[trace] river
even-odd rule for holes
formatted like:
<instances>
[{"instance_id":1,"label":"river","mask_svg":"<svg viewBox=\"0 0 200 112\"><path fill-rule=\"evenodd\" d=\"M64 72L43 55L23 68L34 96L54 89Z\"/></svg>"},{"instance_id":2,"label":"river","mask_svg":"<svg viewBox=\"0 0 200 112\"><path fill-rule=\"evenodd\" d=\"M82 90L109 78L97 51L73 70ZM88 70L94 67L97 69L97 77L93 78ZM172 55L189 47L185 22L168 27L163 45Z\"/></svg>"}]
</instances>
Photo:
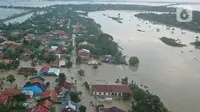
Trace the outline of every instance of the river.
<instances>
[{"instance_id":1,"label":"river","mask_svg":"<svg viewBox=\"0 0 200 112\"><path fill-rule=\"evenodd\" d=\"M139 12L127 11L101 11L97 12L93 12L89 13L89 17L93 18L94 20L102 26L101 28L103 32L107 33L113 36L115 41L118 42L121 47L124 48L123 53L129 56L136 56L139 58L140 62L138 70L134 72L127 72L125 69L124 72L116 72L116 76L127 76L138 83L148 85L149 89L154 93L158 95L167 107L174 112L200 112L199 104L200 100L200 90L198 89L200 85L200 68L200 50L196 50L193 46L190 46L189 43L195 40L195 36L199 35L199 34L187 31L185 35L182 35L181 29L175 28L175 33L172 35L171 30L167 30L165 25L153 25L149 23L143 22L134 17L134 13L135 14ZM189 45L186 47L180 48L171 47L161 42L158 38L165 36L171 38L180 39L182 43ZM116 16L119 12L124 20L123 19L123 24L118 23L109 18L108 18L102 14L106 14L112 16ZM138 32L137 29L141 29L147 32ZM156 28L160 28L160 32L156 32ZM140 27L136 25L140 23ZM106 78L110 77L108 74ZM113 70L109 70L108 72Z\"/></svg>"}]
</instances>

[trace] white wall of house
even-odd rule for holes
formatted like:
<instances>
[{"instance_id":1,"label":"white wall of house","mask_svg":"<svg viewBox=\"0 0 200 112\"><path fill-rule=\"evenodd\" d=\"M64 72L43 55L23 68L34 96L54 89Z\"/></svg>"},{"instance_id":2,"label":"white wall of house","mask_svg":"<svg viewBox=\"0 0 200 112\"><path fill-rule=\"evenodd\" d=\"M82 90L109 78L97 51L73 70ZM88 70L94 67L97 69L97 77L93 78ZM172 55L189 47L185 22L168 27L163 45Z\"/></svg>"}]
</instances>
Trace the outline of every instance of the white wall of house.
<instances>
[{"instance_id":1,"label":"white wall of house","mask_svg":"<svg viewBox=\"0 0 200 112\"><path fill-rule=\"evenodd\" d=\"M60 60L59 63L59 67L63 66L67 63L63 60Z\"/></svg>"},{"instance_id":2,"label":"white wall of house","mask_svg":"<svg viewBox=\"0 0 200 112\"><path fill-rule=\"evenodd\" d=\"M108 96L122 96L123 93L115 93L103 92L93 92L93 95L97 95Z\"/></svg>"}]
</instances>

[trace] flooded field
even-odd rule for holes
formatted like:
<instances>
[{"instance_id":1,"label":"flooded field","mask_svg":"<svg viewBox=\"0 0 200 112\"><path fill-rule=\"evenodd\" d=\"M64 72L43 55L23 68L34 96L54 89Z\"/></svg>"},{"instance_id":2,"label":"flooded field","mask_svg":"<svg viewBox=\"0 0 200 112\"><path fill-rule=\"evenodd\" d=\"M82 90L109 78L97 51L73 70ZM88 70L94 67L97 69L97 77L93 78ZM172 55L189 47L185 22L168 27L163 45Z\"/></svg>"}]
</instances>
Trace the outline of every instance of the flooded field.
<instances>
[{"instance_id":1,"label":"flooded field","mask_svg":"<svg viewBox=\"0 0 200 112\"><path fill-rule=\"evenodd\" d=\"M198 103L200 100L200 90L195 88L197 88L200 86L200 71L199 69L200 65L199 61L200 57L200 50L195 49L195 48L189 44L194 41L196 36L199 36L199 34L176 28L173 34L171 27L168 31L166 26L162 25L154 25L146 21L144 22L134 17L134 13L135 14L139 12L115 11L102 11L98 12L93 12L88 14L92 18L103 27L100 28L105 32L112 35L117 43L118 42L121 47L124 48L123 53L127 55L128 57L133 56L137 56L140 61L139 67L137 71L130 71L128 67L119 67L110 65L102 66L98 72L93 73L96 78L109 83L113 81L117 78L128 76L129 80L133 80L141 84L147 85L153 93L157 94L162 100L168 108L174 112L188 112L192 110L194 112L199 112ZM158 39L164 36L169 38L180 39L181 42L187 45L187 47L179 48L171 47L163 43ZM112 16L116 16L120 13L123 19L122 24L116 22L111 19L102 15L105 14ZM156 32L156 28L160 28L160 32ZM139 29L146 31L142 32L137 31ZM95 82L94 79L87 79ZM183 36L182 32L187 32ZM141 26L137 26L138 23Z\"/></svg>"}]
</instances>

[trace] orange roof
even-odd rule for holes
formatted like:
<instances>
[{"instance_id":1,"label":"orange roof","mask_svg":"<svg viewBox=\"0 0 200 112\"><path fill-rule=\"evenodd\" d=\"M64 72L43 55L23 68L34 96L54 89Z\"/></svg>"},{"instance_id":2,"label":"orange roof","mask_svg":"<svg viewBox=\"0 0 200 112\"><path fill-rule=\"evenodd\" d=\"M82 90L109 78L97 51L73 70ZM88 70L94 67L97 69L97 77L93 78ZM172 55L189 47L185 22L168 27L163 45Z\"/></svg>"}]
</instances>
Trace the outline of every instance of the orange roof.
<instances>
[{"instance_id":1,"label":"orange roof","mask_svg":"<svg viewBox=\"0 0 200 112\"><path fill-rule=\"evenodd\" d=\"M1 93L8 96L14 96L20 94L22 92L20 90L11 88L5 88L3 92Z\"/></svg>"},{"instance_id":2,"label":"orange roof","mask_svg":"<svg viewBox=\"0 0 200 112\"><path fill-rule=\"evenodd\" d=\"M45 99L49 98L51 100L55 101L56 99L56 91L54 90L50 90L42 93L41 99Z\"/></svg>"},{"instance_id":3,"label":"orange roof","mask_svg":"<svg viewBox=\"0 0 200 112\"><path fill-rule=\"evenodd\" d=\"M34 83L39 82L41 84L43 84L43 81L39 79L33 79L35 80L31 80L30 83Z\"/></svg>"},{"instance_id":4,"label":"orange roof","mask_svg":"<svg viewBox=\"0 0 200 112\"><path fill-rule=\"evenodd\" d=\"M60 92L66 92L66 90L62 85L59 89Z\"/></svg>"}]
</instances>

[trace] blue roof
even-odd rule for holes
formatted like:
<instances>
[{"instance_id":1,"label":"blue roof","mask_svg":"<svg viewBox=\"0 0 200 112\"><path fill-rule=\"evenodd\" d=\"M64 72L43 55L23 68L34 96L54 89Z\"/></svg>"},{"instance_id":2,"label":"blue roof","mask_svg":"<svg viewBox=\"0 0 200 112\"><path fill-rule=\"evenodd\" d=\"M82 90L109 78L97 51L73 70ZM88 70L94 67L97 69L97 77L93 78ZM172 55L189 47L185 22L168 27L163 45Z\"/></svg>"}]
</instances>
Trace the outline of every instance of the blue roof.
<instances>
[{"instance_id":1,"label":"blue roof","mask_svg":"<svg viewBox=\"0 0 200 112\"><path fill-rule=\"evenodd\" d=\"M34 94L39 94L43 92L43 91L40 87L36 86L30 86L28 87L24 87L23 90L26 90L33 91Z\"/></svg>"}]
</instances>

